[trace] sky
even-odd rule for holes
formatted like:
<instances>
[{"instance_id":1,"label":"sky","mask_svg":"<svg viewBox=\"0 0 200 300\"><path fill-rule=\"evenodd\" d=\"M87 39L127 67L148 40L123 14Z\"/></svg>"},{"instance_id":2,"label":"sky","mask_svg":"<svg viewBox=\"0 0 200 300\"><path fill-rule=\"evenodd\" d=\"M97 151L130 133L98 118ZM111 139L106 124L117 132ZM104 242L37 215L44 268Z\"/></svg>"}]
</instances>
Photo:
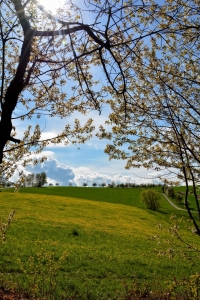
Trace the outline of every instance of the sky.
<instances>
[{"instance_id":1,"label":"sky","mask_svg":"<svg viewBox=\"0 0 200 300\"><path fill-rule=\"evenodd\" d=\"M157 178L160 173L150 170L145 170L144 168L127 170L124 168L126 162L121 160L111 160L110 162L108 155L104 153L104 150L108 141L104 140L100 140L95 136L83 145L74 146L70 144L66 146L62 144L57 145L51 144L39 156L45 155L48 159L41 165L28 165L24 171L25 174L46 172L48 179L48 184L70 185L69 184L81 186L86 182L90 187L94 182L98 184L106 183L107 184L113 181L117 184L122 183L156 183L160 182ZM86 116L81 115L76 113L66 120L56 118L50 119L43 116L40 122L40 126L43 130L42 138L46 138L56 136L64 127L68 123L72 124L75 117L79 118L83 125L89 117L94 120L95 130L94 135L97 131L100 124L104 125L110 111L105 107L103 110L101 115L99 116L98 112L92 111ZM14 120L13 124L17 129L17 134L16 138L22 138L23 133L27 126L27 121L23 123L19 120ZM58 3L60 6L60 0L56 2L54 1L41 0L40 2L45 6L48 2L48 8L53 11L54 8L52 4ZM12 181L16 181L18 177L17 171L11 179ZM36 123L36 119L32 121Z\"/></svg>"},{"instance_id":2,"label":"sky","mask_svg":"<svg viewBox=\"0 0 200 300\"><path fill-rule=\"evenodd\" d=\"M35 166L31 165L27 166L25 169L21 167L26 175L30 173L37 173L46 172L48 179L48 184L70 185L81 186L86 182L90 187L94 182L98 185L103 183L108 184L114 181L116 184L121 183L134 183L138 184L143 183L161 183L157 178L162 173L142 168L138 169L136 168L128 170L125 169L125 161L121 160L109 160L108 155L104 151L105 147L108 142L107 140L100 140L95 136L84 144L75 145L51 144L40 154L36 157L46 156L47 160L43 164L39 164ZM40 122L41 128L45 128L42 136L47 138L56 135L64 126L64 124L73 122L73 117L69 119L51 119L45 118ZM88 116L78 115L81 122L84 123L88 117L92 117L94 120L95 130L94 135L100 124L104 124L109 111L105 108L102 112L102 116L99 116L98 112L93 111ZM13 125L17 127L17 136L18 138L22 137L25 125L27 124L20 121L15 121ZM12 178L12 181L16 181L18 177L17 171ZM77 117L77 113L73 115Z\"/></svg>"}]
</instances>

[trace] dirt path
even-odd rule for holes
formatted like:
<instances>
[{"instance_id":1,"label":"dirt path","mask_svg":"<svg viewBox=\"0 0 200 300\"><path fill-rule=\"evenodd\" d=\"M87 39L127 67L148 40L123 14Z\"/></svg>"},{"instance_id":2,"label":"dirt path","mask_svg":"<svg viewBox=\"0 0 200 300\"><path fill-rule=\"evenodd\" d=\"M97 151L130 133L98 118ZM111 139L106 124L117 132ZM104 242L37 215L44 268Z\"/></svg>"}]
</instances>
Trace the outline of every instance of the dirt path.
<instances>
[{"instance_id":1,"label":"dirt path","mask_svg":"<svg viewBox=\"0 0 200 300\"><path fill-rule=\"evenodd\" d=\"M175 209L187 212L189 212L185 209L183 209L177 206L163 193L162 194L166 200L167 200L169 204L175 208ZM195 211L191 210L191 213L198 213L198 211Z\"/></svg>"},{"instance_id":2,"label":"dirt path","mask_svg":"<svg viewBox=\"0 0 200 300\"><path fill-rule=\"evenodd\" d=\"M183 209L177 206L163 193L162 194L164 197L168 202L168 203L176 209L179 210L188 212L187 211L186 209Z\"/></svg>"}]
</instances>

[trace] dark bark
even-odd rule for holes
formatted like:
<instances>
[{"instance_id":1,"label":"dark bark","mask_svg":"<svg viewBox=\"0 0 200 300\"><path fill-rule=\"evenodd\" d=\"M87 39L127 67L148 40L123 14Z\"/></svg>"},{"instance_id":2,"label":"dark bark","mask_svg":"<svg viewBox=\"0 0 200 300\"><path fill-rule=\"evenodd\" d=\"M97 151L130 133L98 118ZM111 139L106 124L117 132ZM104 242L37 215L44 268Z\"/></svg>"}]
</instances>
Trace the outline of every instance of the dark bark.
<instances>
[{"instance_id":1,"label":"dark bark","mask_svg":"<svg viewBox=\"0 0 200 300\"><path fill-rule=\"evenodd\" d=\"M30 26L25 17L23 8L20 0L13 1L19 20L24 32L24 39L21 50L21 54L18 66L16 73L7 90L2 104L2 111L0 125L0 163L2 163L3 154L3 150L6 144L9 140L15 142L19 143L21 141L11 137L12 124L11 120L12 116L12 113L16 106L18 98L24 87L24 81L26 68L28 63L31 49L31 43L33 38L30 34Z\"/></svg>"}]
</instances>

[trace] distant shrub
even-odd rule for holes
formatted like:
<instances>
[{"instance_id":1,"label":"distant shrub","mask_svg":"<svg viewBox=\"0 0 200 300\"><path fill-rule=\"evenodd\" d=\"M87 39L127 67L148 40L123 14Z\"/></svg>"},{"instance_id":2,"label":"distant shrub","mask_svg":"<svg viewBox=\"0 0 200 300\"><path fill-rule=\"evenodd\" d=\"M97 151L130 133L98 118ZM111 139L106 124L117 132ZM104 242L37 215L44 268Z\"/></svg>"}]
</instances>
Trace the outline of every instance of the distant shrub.
<instances>
[{"instance_id":1,"label":"distant shrub","mask_svg":"<svg viewBox=\"0 0 200 300\"><path fill-rule=\"evenodd\" d=\"M179 194L177 194L176 197L177 202L180 203L183 201L183 197Z\"/></svg>"},{"instance_id":2,"label":"distant shrub","mask_svg":"<svg viewBox=\"0 0 200 300\"><path fill-rule=\"evenodd\" d=\"M149 209L154 211L158 210L160 206L160 202L161 198L159 194L157 194L159 193L153 190L148 190L150 189L143 191L140 196L142 203L144 203L145 207Z\"/></svg>"},{"instance_id":3,"label":"distant shrub","mask_svg":"<svg viewBox=\"0 0 200 300\"><path fill-rule=\"evenodd\" d=\"M113 181L109 184L108 185L110 188L114 188L116 185L114 181Z\"/></svg>"},{"instance_id":4,"label":"distant shrub","mask_svg":"<svg viewBox=\"0 0 200 300\"><path fill-rule=\"evenodd\" d=\"M169 197L174 198L175 198L175 191L173 187L169 187L166 189L166 193Z\"/></svg>"}]
</instances>

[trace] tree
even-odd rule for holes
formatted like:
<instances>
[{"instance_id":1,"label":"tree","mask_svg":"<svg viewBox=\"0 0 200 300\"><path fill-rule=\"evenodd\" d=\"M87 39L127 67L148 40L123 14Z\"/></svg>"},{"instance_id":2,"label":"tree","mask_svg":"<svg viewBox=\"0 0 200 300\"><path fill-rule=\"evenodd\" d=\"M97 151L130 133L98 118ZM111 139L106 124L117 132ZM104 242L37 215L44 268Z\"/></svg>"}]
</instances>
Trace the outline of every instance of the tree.
<instances>
[{"instance_id":1,"label":"tree","mask_svg":"<svg viewBox=\"0 0 200 300\"><path fill-rule=\"evenodd\" d=\"M47 184L47 176L45 172L41 172L43 173L36 174L35 176L36 182L36 186L38 187L42 187L46 182Z\"/></svg>"},{"instance_id":2,"label":"tree","mask_svg":"<svg viewBox=\"0 0 200 300\"><path fill-rule=\"evenodd\" d=\"M116 185L114 181L112 181L109 185L110 188L114 188Z\"/></svg>"},{"instance_id":3,"label":"tree","mask_svg":"<svg viewBox=\"0 0 200 300\"><path fill-rule=\"evenodd\" d=\"M182 203L183 199L183 198L184 197L179 194L177 194L176 197L176 199L179 204Z\"/></svg>"},{"instance_id":4,"label":"tree","mask_svg":"<svg viewBox=\"0 0 200 300\"><path fill-rule=\"evenodd\" d=\"M144 202L145 207L151 210L156 211L158 210L160 206L160 202L161 198L159 194L157 194L159 193L153 190L144 190L146 191L142 191L140 197L143 204Z\"/></svg>"},{"instance_id":5,"label":"tree","mask_svg":"<svg viewBox=\"0 0 200 300\"><path fill-rule=\"evenodd\" d=\"M36 174L35 177L36 181L36 185L37 187L41 187L41 185L40 174Z\"/></svg>"},{"instance_id":6,"label":"tree","mask_svg":"<svg viewBox=\"0 0 200 300\"><path fill-rule=\"evenodd\" d=\"M147 35L153 25L156 31L146 40L140 40L134 49L135 56L129 56L126 63L128 69L126 74L130 84L125 95L112 98L109 102L112 108L108 123L113 130L107 132L103 126L99 127L102 134L98 134L100 138L106 138L113 141L107 145L105 151L111 159L126 159L126 168L141 167L148 169L153 169L158 172L158 178L166 176L180 179L186 186L186 193L184 202L190 218L192 219L198 235L200 235L200 225L199 221L200 207L197 195L197 188L200 176L200 106L199 97L200 79L199 75L200 63L199 40L200 21L199 14L199 5L196 0L190 1L180 0L182 1L165 1L164 5L151 4L143 10L134 11L134 15L138 18L140 25L143 24ZM188 205L189 184L194 185L196 206L198 214L194 213ZM148 14L150 9L153 15ZM132 68L129 68L132 59Z\"/></svg>"},{"instance_id":7,"label":"tree","mask_svg":"<svg viewBox=\"0 0 200 300\"><path fill-rule=\"evenodd\" d=\"M83 184L84 187L87 187L88 184L85 182Z\"/></svg>"},{"instance_id":8,"label":"tree","mask_svg":"<svg viewBox=\"0 0 200 300\"><path fill-rule=\"evenodd\" d=\"M30 173L32 174L28 174L25 178L25 182L26 181L28 185L33 185L33 183L35 175L34 173Z\"/></svg>"},{"instance_id":9,"label":"tree","mask_svg":"<svg viewBox=\"0 0 200 300\"><path fill-rule=\"evenodd\" d=\"M173 187L169 187L165 189L167 190L165 191L168 196L172 198L175 198L175 191Z\"/></svg>"},{"instance_id":10,"label":"tree","mask_svg":"<svg viewBox=\"0 0 200 300\"><path fill-rule=\"evenodd\" d=\"M96 188L97 184L95 182L92 184L94 188L95 186Z\"/></svg>"},{"instance_id":11,"label":"tree","mask_svg":"<svg viewBox=\"0 0 200 300\"><path fill-rule=\"evenodd\" d=\"M85 125L81 125L79 120L75 119L73 129L68 123L59 134L48 139L42 139L39 121L43 116L66 118L75 111L85 114L93 109L100 111L109 88L119 95L123 95L125 91L125 74L127 67L123 65L121 55L126 56L131 51L132 33L133 29L138 27L133 21L124 32L124 22L130 22L132 13L124 11L130 9L135 2L123 5L123 1L109 0L102 4L98 1L92 0L81 1L80 8L74 0L66 1L66 4L57 11L56 17L48 11L36 0L1 0L0 5L0 31L1 85L0 94L1 110L0 133L0 163L9 178L17 167L17 162L23 160L24 166L31 161L30 154L41 152L50 142L55 143L82 143L89 139L93 130L92 119L88 119ZM21 140L15 138L16 132L12 124L14 118L26 122L27 127ZM35 115L38 119L38 124L32 129L30 121ZM88 24L85 10L89 11L92 22ZM105 78L95 76L98 70L103 71ZM122 76L123 85L118 82ZM39 160L35 159L32 163L36 164ZM92 67L96 71L92 74ZM20 144L14 146L12 142ZM40 161L44 162L44 156ZM143 6L142 1L139 7Z\"/></svg>"},{"instance_id":12,"label":"tree","mask_svg":"<svg viewBox=\"0 0 200 300\"><path fill-rule=\"evenodd\" d=\"M106 183L102 183L101 186L104 187L106 186Z\"/></svg>"}]
</instances>

